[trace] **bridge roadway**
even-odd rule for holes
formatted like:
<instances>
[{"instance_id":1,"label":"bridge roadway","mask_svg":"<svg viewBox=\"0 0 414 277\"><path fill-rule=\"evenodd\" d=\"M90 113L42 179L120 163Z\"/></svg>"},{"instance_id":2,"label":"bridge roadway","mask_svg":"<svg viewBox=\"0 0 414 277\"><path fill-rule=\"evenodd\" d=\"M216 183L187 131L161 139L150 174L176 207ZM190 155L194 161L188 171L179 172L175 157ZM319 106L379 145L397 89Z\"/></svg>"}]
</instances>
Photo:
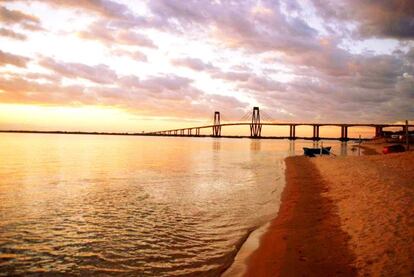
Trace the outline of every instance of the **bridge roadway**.
<instances>
[{"instance_id":1,"label":"bridge roadway","mask_svg":"<svg viewBox=\"0 0 414 277\"><path fill-rule=\"evenodd\" d=\"M396 124L377 124L355 123L349 124L327 123L265 123L267 122L260 123L239 122L215 124L201 126L176 129L172 129L154 132L145 133L145 135L168 136L178 136L211 137L221 137L240 138L245 137L251 138L296 139L310 139L314 140L327 139L332 139L344 141L356 138L348 138L348 128L353 127L368 127L375 128L375 136L379 137L383 136L383 128L388 128L392 127L397 128L401 128L404 132L406 127L410 128L414 127L414 125ZM261 136L261 126L289 126L290 128L289 136L269 136L265 137ZM251 136L221 136L221 128L229 126L249 126L251 131ZM323 126L332 126L341 128L341 136L337 138L326 138L319 136L319 129ZM313 133L312 137L300 137L296 136L296 126L313 126ZM200 129L207 129L212 127L213 133L212 135L200 135ZM259 131L255 133L252 132L254 127L258 127ZM220 131L217 133L217 129Z\"/></svg>"}]
</instances>

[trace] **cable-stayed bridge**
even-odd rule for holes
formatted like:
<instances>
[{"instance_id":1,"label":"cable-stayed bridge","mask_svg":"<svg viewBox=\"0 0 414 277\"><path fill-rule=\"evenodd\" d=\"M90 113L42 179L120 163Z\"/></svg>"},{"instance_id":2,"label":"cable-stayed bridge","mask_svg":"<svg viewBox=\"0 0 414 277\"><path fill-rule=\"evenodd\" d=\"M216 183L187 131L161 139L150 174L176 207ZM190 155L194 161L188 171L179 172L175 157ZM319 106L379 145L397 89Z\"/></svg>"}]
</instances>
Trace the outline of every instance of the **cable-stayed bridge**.
<instances>
[{"instance_id":1,"label":"cable-stayed bridge","mask_svg":"<svg viewBox=\"0 0 414 277\"><path fill-rule=\"evenodd\" d=\"M291 123L275 122L265 111L260 111L259 107L254 107L252 112L246 113L238 122L221 123L221 115L219 111L215 111L213 123L201 126L164 130L145 133L145 135L164 136L181 136L186 137L190 136L197 137L246 137L258 139L261 138L274 138L295 140L296 139L309 139L313 140L330 139L345 141L358 138L350 138L348 135L348 129L352 127L369 127L375 129L375 137L382 137L384 133L384 128L392 127L401 128L402 131L407 132L409 127L414 127L414 125L402 124L363 124L319 123L303 123L305 122ZM285 136L262 136L262 129L267 126L289 126L289 134ZM236 136L222 135L222 129L230 126L248 126L250 130L250 136ZM335 138L329 137L320 137L320 128L328 126L338 127L338 136L340 131L340 136ZM297 126L311 126L313 130L313 135L310 137L300 137L296 135L296 130ZM202 135L200 131L206 129L210 129L211 133L207 135Z\"/></svg>"}]
</instances>

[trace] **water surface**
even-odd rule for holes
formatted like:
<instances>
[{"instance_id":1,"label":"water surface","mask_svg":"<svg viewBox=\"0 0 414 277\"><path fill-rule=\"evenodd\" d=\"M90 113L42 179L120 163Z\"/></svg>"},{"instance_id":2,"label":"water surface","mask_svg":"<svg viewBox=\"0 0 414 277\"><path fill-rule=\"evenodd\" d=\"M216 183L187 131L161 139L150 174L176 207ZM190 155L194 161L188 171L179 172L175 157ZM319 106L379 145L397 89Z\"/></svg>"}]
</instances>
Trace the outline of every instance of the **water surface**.
<instances>
[{"instance_id":1,"label":"water surface","mask_svg":"<svg viewBox=\"0 0 414 277\"><path fill-rule=\"evenodd\" d=\"M230 264L240 245L249 233L275 216L284 184L284 157L300 152L303 145L312 145L312 142L272 140L193 138L28 134L0 134L0 274L60 273L73 274L116 274L148 276L175 276L191 274L219 275ZM338 142L327 142L339 154L345 152Z\"/></svg>"}]
</instances>

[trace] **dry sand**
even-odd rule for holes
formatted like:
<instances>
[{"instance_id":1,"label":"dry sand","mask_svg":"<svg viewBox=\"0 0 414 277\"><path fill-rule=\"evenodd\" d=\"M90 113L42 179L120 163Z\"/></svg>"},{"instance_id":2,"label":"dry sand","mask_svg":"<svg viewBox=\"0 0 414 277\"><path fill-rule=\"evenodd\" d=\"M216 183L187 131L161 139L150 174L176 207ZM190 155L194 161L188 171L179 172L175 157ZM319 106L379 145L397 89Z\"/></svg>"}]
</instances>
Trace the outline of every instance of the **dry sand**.
<instances>
[{"instance_id":1,"label":"dry sand","mask_svg":"<svg viewBox=\"0 0 414 277\"><path fill-rule=\"evenodd\" d=\"M414 276L414 152L407 153L353 157L320 157L312 159L304 157L292 157L286 159L286 171L287 185L282 196L282 205L278 215L272 222L267 232L262 236L258 249L254 251L248 260L246 276L371 276Z\"/></svg>"},{"instance_id":2,"label":"dry sand","mask_svg":"<svg viewBox=\"0 0 414 277\"><path fill-rule=\"evenodd\" d=\"M312 163L317 166L324 180L328 185L329 189L324 195L333 200L338 209L338 213L341 223L341 229L350 235L349 248L356 256L355 265L360 275L377 276L407 276L414 275L414 152L396 154L355 157L320 158L312 159Z\"/></svg>"}]
</instances>

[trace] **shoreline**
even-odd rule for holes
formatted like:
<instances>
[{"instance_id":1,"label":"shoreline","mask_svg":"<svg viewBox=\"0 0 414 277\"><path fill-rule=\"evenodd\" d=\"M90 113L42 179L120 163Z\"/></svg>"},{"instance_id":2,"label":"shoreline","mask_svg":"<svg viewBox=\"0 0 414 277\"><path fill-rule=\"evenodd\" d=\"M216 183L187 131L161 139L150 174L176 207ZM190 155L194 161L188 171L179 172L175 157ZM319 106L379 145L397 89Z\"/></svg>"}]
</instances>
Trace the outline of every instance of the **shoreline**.
<instances>
[{"instance_id":1,"label":"shoreline","mask_svg":"<svg viewBox=\"0 0 414 277\"><path fill-rule=\"evenodd\" d=\"M259 139L270 140L274 139L277 140L290 140L290 136L268 136L254 137L246 135L222 135L218 137L211 134L210 135L206 134L187 134L183 135L175 134L164 134L142 133L114 132L105 132L71 131L51 131L11 130L0 130L0 133L10 133L33 134L44 134L71 135L87 135L110 136L132 136L155 137L180 137L203 138L211 138L244 139L248 139L261 140ZM336 141L340 141L340 138L330 137L321 137L320 140ZM311 137L295 137L295 140L315 140ZM356 141L360 138L354 138L350 137L347 141ZM363 141L369 141L369 138L362 138ZM189 129L195 129L194 127Z\"/></svg>"},{"instance_id":2,"label":"shoreline","mask_svg":"<svg viewBox=\"0 0 414 277\"><path fill-rule=\"evenodd\" d=\"M268 231L270 224L273 221L271 220L266 223L253 230L247 237L244 242L235 254L233 262L221 275L223 277L227 277L242 276L245 274L247 267L247 262L252 253L260 246L260 241L263 235Z\"/></svg>"},{"instance_id":3,"label":"shoreline","mask_svg":"<svg viewBox=\"0 0 414 277\"><path fill-rule=\"evenodd\" d=\"M248 256L243 258L245 262L245 271L233 271L222 276L295 276L299 275L314 276L353 276L367 274L395 276L414 274L414 262L410 262L410 247L414 250L414 239L409 236L414 233L412 226L414 211L410 213L409 208L414 208L412 182L414 175L414 151L385 155L379 154L378 147L363 146L364 155L357 157L320 157L312 159L300 156L286 157L286 182L279 211L276 217L267 224L264 232L254 239L258 241L257 247L251 250ZM383 195L382 204L377 201L362 200L356 196L361 184L365 184L373 179L376 181L367 185L365 189L375 189ZM393 206L387 203L386 199L401 203L395 209L388 209ZM360 174L357 179L350 178L345 173L349 171ZM387 219L380 224L375 223L377 217L385 214ZM380 241L385 234L388 239L386 243L375 245L375 239ZM385 168L393 168L392 172L386 174L384 182L382 174ZM374 259L375 255L381 255L386 252L386 257ZM395 217L400 218L397 225L392 221ZM353 206L353 200L363 202ZM366 168L360 172L358 170L361 166ZM404 174L400 171L408 167ZM344 197L344 189L349 189ZM353 213L358 215L351 219ZM364 233L365 227L370 231ZM400 187L401 182L406 186ZM405 210L401 202L406 205ZM388 231L394 228L393 232Z\"/></svg>"},{"instance_id":4,"label":"shoreline","mask_svg":"<svg viewBox=\"0 0 414 277\"><path fill-rule=\"evenodd\" d=\"M270 224L267 232L261 237L259 248L251 254L247 261L247 269L244 276L297 276L305 273L309 276L355 276L355 269L351 264L354 258L347 248L348 236L339 229L339 219L336 213L335 207L331 201L322 195L326 188L325 184L319 182L321 176L314 176L319 173L307 157L300 156L286 157L286 185L282 195L282 203L277 216Z\"/></svg>"}]
</instances>

